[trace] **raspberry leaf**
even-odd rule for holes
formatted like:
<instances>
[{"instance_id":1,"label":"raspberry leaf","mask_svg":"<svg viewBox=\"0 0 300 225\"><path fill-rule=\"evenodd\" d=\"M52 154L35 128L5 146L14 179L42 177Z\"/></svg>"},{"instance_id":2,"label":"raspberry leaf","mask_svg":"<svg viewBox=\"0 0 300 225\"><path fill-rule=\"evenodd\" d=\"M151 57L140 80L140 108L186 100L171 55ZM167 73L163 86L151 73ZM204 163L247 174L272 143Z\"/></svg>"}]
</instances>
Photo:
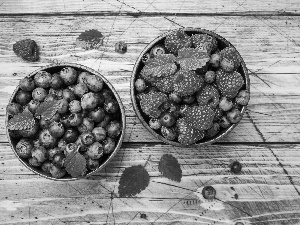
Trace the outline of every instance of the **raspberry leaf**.
<instances>
[{"instance_id":1,"label":"raspberry leaf","mask_svg":"<svg viewBox=\"0 0 300 225\"><path fill-rule=\"evenodd\" d=\"M26 110L21 113L19 113L13 117L13 118L9 120L8 125L8 129L11 130L28 130L34 127L35 123L35 120L32 113Z\"/></svg>"},{"instance_id":2,"label":"raspberry leaf","mask_svg":"<svg viewBox=\"0 0 300 225\"><path fill-rule=\"evenodd\" d=\"M86 160L83 155L76 151L74 151L67 155L64 164L65 168L68 173L73 177L79 177L83 176L86 171Z\"/></svg>"},{"instance_id":3,"label":"raspberry leaf","mask_svg":"<svg viewBox=\"0 0 300 225\"><path fill-rule=\"evenodd\" d=\"M176 60L180 65L180 68L184 70L193 70L200 69L207 64L210 59L209 55L205 52L197 49L189 48L183 48L178 50L178 56Z\"/></svg>"},{"instance_id":4,"label":"raspberry leaf","mask_svg":"<svg viewBox=\"0 0 300 225\"><path fill-rule=\"evenodd\" d=\"M173 155L169 154L164 154L161 158L159 162L159 166L158 167L163 176L171 180L175 181L180 182L182 177L182 171L178 162L178 161Z\"/></svg>"},{"instance_id":5,"label":"raspberry leaf","mask_svg":"<svg viewBox=\"0 0 300 225\"><path fill-rule=\"evenodd\" d=\"M125 169L122 174L119 183L118 192L120 197L130 197L140 193L141 191L146 189L146 188L149 184L150 178L148 173L142 165L138 165L136 166L132 166L128 168Z\"/></svg>"},{"instance_id":6,"label":"raspberry leaf","mask_svg":"<svg viewBox=\"0 0 300 225\"><path fill-rule=\"evenodd\" d=\"M172 75L176 72L177 68L176 63L175 65L176 57L172 54L162 54L150 59L146 61L145 65L141 72L141 76L146 80L152 82L150 81L155 81L155 78L161 78Z\"/></svg>"},{"instance_id":7,"label":"raspberry leaf","mask_svg":"<svg viewBox=\"0 0 300 225\"><path fill-rule=\"evenodd\" d=\"M46 120L50 120L54 115L60 107L60 100L55 100L53 101L45 102L41 103L39 107L38 107L36 111L35 116L40 116Z\"/></svg>"}]
</instances>

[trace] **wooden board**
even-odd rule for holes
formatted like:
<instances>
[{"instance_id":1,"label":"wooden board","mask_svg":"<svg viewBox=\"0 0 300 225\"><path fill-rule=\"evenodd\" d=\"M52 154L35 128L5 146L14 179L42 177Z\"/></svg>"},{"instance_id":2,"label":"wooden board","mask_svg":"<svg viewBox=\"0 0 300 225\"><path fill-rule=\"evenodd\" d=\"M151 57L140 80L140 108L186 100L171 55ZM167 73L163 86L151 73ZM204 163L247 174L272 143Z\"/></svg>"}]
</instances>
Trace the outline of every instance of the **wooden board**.
<instances>
[{"instance_id":1,"label":"wooden board","mask_svg":"<svg viewBox=\"0 0 300 225\"><path fill-rule=\"evenodd\" d=\"M1 6L0 13L5 14L15 14L20 13L25 14L36 13L45 15L46 14L59 14L63 13L68 14L73 13L80 14L85 13L90 14L105 13L109 15L115 13L119 13L120 9L123 14L129 13L158 14L170 14L173 16L179 16L182 14L204 14L241 13L246 14L248 13L256 15L260 13L285 14L295 14L299 13L299 2L296 0L291 0L287 2L281 0L276 2L269 0L263 1L254 0L250 1L236 0L225 1L221 0L212 1L206 0L200 1L186 0L187 1L174 0L171 5L168 1L160 0L115 0L111 1L107 0L63 0L45 0L39 1L31 0L27 1L21 0L11 0L9 1L2 1Z\"/></svg>"},{"instance_id":2,"label":"wooden board","mask_svg":"<svg viewBox=\"0 0 300 225\"><path fill-rule=\"evenodd\" d=\"M261 222L268 220L270 224L283 223L292 218L291 225L299 222L300 203L299 194L300 183L298 162L300 158L300 145L214 145L196 149L192 148L185 150L167 145L148 145L132 144L124 144L111 163L102 171L88 180L81 180L73 182L54 182L34 175L22 166L15 158L9 147L5 145L1 150L0 185L0 213L4 223L27 223L32 222L61 224L65 222L83 223L92 222L103 224L107 222L115 224L153 222L162 223L175 220L179 223L189 224L196 221L205 223L224 224L242 221L246 224ZM150 173L150 183L148 187L134 198L120 198L118 194L119 179L125 168L135 165L144 165L150 154L150 160L145 168ZM163 178L158 170L158 163L162 154L172 154L180 163L183 176L180 183ZM213 186L217 192L215 200L205 200L201 194L203 187L209 185ZM230 172L229 165L234 160L241 162L243 167L242 172L236 175ZM19 186L23 186L20 193Z\"/></svg>"}]
</instances>

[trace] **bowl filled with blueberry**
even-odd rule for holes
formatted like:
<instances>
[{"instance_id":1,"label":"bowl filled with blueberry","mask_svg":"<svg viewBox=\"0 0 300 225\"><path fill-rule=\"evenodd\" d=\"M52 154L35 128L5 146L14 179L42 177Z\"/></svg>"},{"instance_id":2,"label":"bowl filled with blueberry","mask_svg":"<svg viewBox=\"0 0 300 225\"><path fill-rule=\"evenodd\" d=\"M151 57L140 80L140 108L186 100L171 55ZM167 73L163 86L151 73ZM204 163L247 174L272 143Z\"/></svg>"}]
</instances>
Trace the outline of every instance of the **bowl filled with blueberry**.
<instances>
[{"instance_id":1,"label":"bowl filled with blueberry","mask_svg":"<svg viewBox=\"0 0 300 225\"><path fill-rule=\"evenodd\" d=\"M245 63L239 53L231 43L219 35L207 30L196 28L185 28L168 32L156 38L144 49L136 61L131 79L131 98L135 112L146 129L159 139L166 143L181 147L196 146L213 143L226 135L239 123L242 118L250 98L250 82Z\"/></svg>"},{"instance_id":2,"label":"bowl filled with blueberry","mask_svg":"<svg viewBox=\"0 0 300 225\"><path fill-rule=\"evenodd\" d=\"M125 128L125 111L119 96L114 88L105 77L90 68L76 64L60 64L56 65L50 65L37 70L22 79L12 95L6 109L6 117L7 137L16 156L30 170L44 177L55 180L73 180L89 176L101 169L112 159L122 144Z\"/></svg>"}]
</instances>

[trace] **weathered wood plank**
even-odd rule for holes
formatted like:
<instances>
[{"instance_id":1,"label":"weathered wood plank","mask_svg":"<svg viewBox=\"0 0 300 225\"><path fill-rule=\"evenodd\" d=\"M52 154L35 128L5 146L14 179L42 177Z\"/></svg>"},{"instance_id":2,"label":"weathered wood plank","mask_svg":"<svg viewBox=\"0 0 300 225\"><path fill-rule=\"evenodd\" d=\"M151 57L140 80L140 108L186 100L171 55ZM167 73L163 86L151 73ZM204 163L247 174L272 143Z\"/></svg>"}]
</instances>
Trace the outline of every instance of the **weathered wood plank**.
<instances>
[{"instance_id":1,"label":"weathered wood plank","mask_svg":"<svg viewBox=\"0 0 300 225\"><path fill-rule=\"evenodd\" d=\"M285 223L298 224L299 215L299 207L300 199L297 191L300 187L299 167L296 162L299 158L300 145L264 145L260 146L234 145L223 146L217 145L207 146L197 149L184 149L163 145L124 144L119 152L106 169L87 180L81 180L73 182L55 182L44 179L25 171L20 171L21 165L16 159L11 160L7 144L3 146L1 152L6 152L0 171L0 192L0 211L3 223L27 223L31 222L60 224L73 221L79 223L86 221L102 224L107 223L127 223L131 221L135 223L147 223L151 222L164 223L172 221L188 224L194 221L221 224L233 223L237 221L256 223L266 221L267 224ZM149 186L134 198L118 198L118 181L123 170L127 167L144 163L151 154L150 161L146 167L151 177ZM157 164L161 156L166 153L171 154L178 159L182 169L183 177L180 183L171 181L159 175ZM202 188L207 185L212 185L217 191L216 200L206 200L201 196ZM228 165L234 160L239 160L243 166L241 174L235 175L230 172ZM146 214L148 218L145 219L141 214ZM284 172L282 165L288 172ZM110 205L113 204L113 213ZM18 187L22 187L22 193Z\"/></svg>"},{"instance_id":2,"label":"weathered wood plank","mask_svg":"<svg viewBox=\"0 0 300 225\"><path fill-rule=\"evenodd\" d=\"M137 0L139 1L131 0L120 1L118 0L113 1L105 0L98 1L96 0L85 0L87 1L77 0L72 1L70 0L56 0L52 1L48 0L39 1L31 0L28 1L13 0L9 1L4 1L1 5L0 13L10 14L21 13L41 13L45 14L48 13L52 14L63 13L108 13L110 14L120 12L118 11L133 13L139 12L160 14L169 13L177 15L181 13L195 13L199 14L204 13L214 14L223 13L247 12L254 13L264 12L283 13L299 13L299 5L297 0L287 1L276 1L276 2L269 0L263 2L256 0L249 1L235 0L227 1L217 0L213 2L208 0L204 0L200 2L195 0L187 0L183 2L179 0L175 0L170 4L163 0Z\"/></svg>"},{"instance_id":3,"label":"weathered wood plank","mask_svg":"<svg viewBox=\"0 0 300 225\"><path fill-rule=\"evenodd\" d=\"M122 16L117 18L113 16L67 16L45 17L39 16L29 17L1 17L0 43L1 65L0 77L10 73L24 73L37 67L53 62L76 62L88 65L101 71L131 71L139 54L146 45L157 36L168 30L180 27L160 17L140 17ZM299 53L300 49L298 29L300 17L255 16L239 17L226 16L218 18L210 16L184 17L175 19L180 25L190 27L201 27L205 29L215 30L231 42L236 47L243 57L250 71L258 71L264 73L300 73ZM12 46L17 40L28 38L36 40L40 48L41 58L39 62L33 63L25 63L13 53ZM86 51L76 47L75 42L80 33L89 29L97 29L105 36L104 45L97 50ZM119 40L125 40L128 44L128 52L124 54L114 53L114 43Z\"/></svg>"}]
</instances>

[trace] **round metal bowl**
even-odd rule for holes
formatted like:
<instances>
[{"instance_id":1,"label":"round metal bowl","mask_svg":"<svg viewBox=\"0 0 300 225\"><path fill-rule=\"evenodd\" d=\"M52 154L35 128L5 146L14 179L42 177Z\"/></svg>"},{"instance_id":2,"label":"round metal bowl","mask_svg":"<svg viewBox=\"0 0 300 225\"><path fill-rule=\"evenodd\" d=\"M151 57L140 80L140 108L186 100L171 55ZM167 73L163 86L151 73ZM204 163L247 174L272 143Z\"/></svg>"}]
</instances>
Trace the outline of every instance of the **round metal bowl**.
<instances>
[{"instance_id":1,"label":"round metal bowl","mask_svg":"<svg viewBox=\"0 0 300 225\"><path fill-rule=\"evenodd\" d=\"M85 66L79 64L69 63L63 63L61 64L49 65L41 68L29 74L27 77L31 77L35 75L38 71L45 71L51 73L59 72L62 68L67 67L72 67L78 71L83 72L88 72L95 75L100 76L104 82L104 86L112 91L119 105L121 113L122 129L121 133L118 138L114 151L110 154L104 157L100 165L97 169L90 172L86 174L83 178L89 177L105 167L109 162L115 156L117 152L121 147L125 132L125 127L126 123L124 107L119 96L117 92L111 83L102 75L98 72L92 69ZM41 170L40 168L30 166L27 159L20 158L15 149L16 145L19 140L11 137L7 128L9 117L8 113L6 113L6 132L8 140L14 153L21 163L30 170L35 173L41 176L52 180L67 181L76 180L80 178L74 178L67 174L62 178L55 178ZM9 103L13 102L15 98L16 93L21 89L17 86L12 95L9 101Z\"/></svg>"},{"instance_id":2,"label":"round metal bowl","mask_svg":"<svg viewBox=\"0 0 300 225\"><path fill-rule=\"evenodd\" d=\"M151 128L148 123L150 118L142 112L140 106L137 102L136 97L136 93L134 85L136 79L138 74L140 73L142 69L144 64L141 60L145 53L149 53L152 47L158 44L164 44L165 38L169 32L156 38L144 48L144 49L141 53L136 61L131 78L130 84L131 96L133 107L139 119L145 128L154 136L165 143L180 147L196 147L202 145L211 144L217 141L225 136L231 132L238 123L232 125L226 129L222 129L215 137L211 138L205 138L199 141L195 144L187 146L180 143L176 141L171 141L166 139L162 135ZM216 38L218 42L218 48L223 49L226 47L235 47L231 43L224 38L217 34L211 31L199 28L183 28L186 34L190 36L193 34L207 34ZM244 80L244 84L241 90L246 90L250 91L250 81L247 69L242 57L241 64L237 71L243 76ZM240 106L239 109L243 115L245 111L246 106Z\"/></svg>"}]
</instances>

